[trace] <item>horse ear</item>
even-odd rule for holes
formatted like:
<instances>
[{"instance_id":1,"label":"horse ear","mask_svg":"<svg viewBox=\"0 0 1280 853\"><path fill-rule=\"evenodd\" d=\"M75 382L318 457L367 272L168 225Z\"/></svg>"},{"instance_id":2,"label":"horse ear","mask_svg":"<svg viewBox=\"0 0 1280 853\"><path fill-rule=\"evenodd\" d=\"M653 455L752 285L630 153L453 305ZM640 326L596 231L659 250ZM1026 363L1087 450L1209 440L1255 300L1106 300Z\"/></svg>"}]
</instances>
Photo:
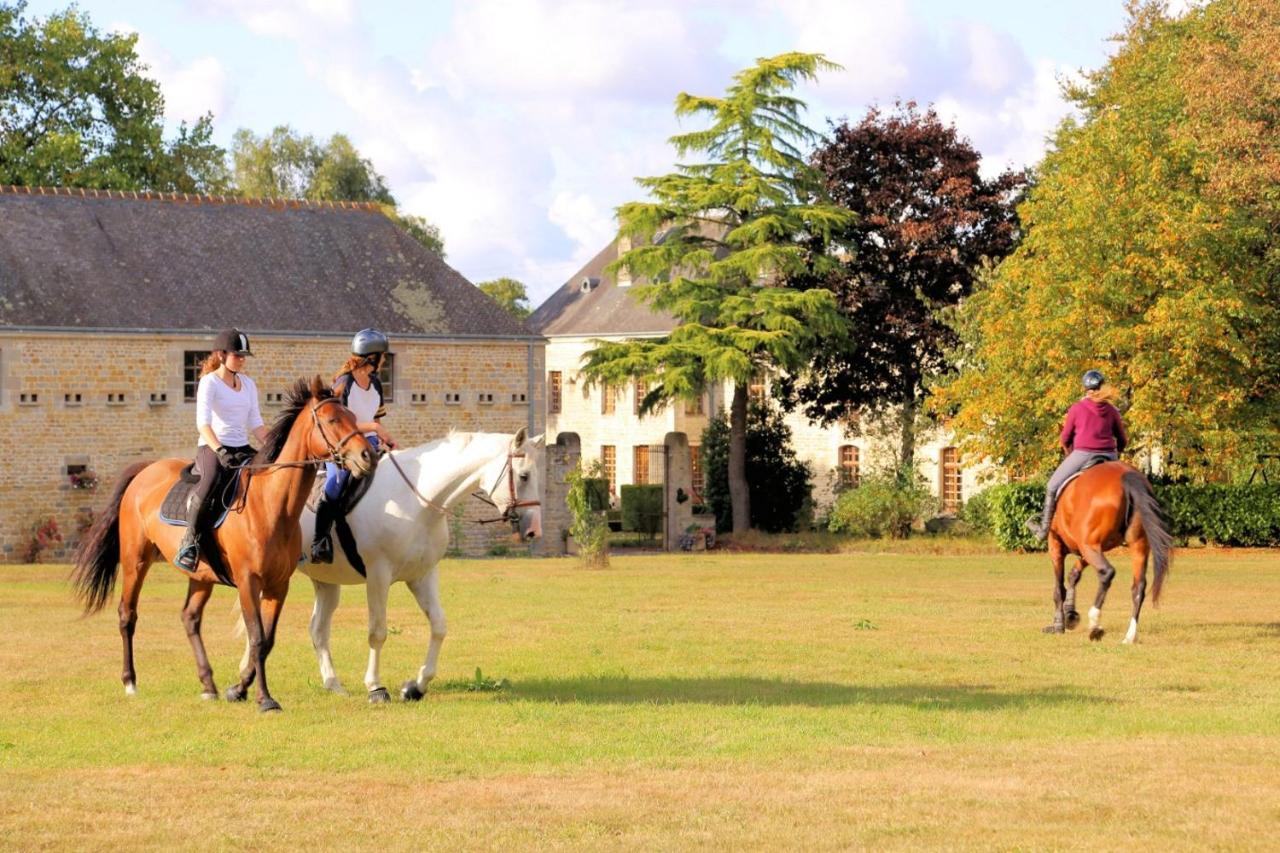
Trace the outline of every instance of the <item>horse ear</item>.
<instances>
[{"instance_id":1,"label":"horse ear","mask_svg":"<svg viewBox=\"0 0 1280 853\"><path fill-rule=\"evenodd\" d=\"M326 389L322 377L317 374L313 376L310 387L311 396L315 399L318 399L325 395Z\"/></svg>"},{"instance_id":2,"label":"horse ear","mask_svg":"<svg viewBox=\"0 0 1280 853\"><path fill-rule=\"evenodd\" d=\"M513 448L519 448L523 446L527 437L527 427L521 427L515 435L513 439Z\"/></svg>"}]
</instances>

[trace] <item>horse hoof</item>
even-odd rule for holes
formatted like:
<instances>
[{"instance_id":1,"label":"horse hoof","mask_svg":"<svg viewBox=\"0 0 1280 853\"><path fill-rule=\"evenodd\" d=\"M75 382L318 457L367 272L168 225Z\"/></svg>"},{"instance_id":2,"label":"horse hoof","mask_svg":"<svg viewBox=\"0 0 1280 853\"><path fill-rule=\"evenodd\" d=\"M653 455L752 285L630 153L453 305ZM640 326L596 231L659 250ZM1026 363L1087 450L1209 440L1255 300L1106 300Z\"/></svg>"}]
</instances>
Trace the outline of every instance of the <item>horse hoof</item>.
<instances>
[{"instance_id":1,"label":"horse hoof","mask_svg":"<svg viewBox=\"0 0 1280 853\"><path fill-rule=\"evenodd\" d=\"M1100 641L1105 634L1105 630L1100 627L1093 627L1089 633L1089 639L1094 642Z\"/></svg>"},{"instance_id":2,"label":"horse hoof","mask_svg":"<svg viewBox=\"0 0 1280 853\"><path fill-rule=\"evenodd\" d=\"M425 695L415 680L408 680L402 687L401 692L401 696L404 701L410 701L414 702L422 700Z\"/></svg>"},{"instance_id":3,"label":"horse hoof","mask_svg":"<svg viewBox=\"0 0 1280 853\"><path fill-rule=\"evenodd\" d=\"M1042 629L1042 632L1048 634L1059 634L1064 633L1064 628L1060 625L1055 624L1047 626Z\"/></svg>"},{"instance_id":4,"label":"horse hoof","mask_svg":"<svg viewBox=\"0 0 1280 853\"><path fill-rule=\"evenodd\" d=\"M388 690L384 687L379 687L369 692L368 700L370 704L384 704L391 702L391 697Z\"/></svg>"},{"instance_id":5,"label":"horse hoof","mask_svg":"<svg viewBox=\"0 0 1280 853\"><path fill-rule=\"evenodd\" d=\"M282 711L282 708L278 702L272 698L267 698L259 703L259 710L261 713L274 712L278 712Z\"/></svg>"},{"instance_id":6,"label":"horse hoof","mask_svg":"<svg viewBox=\"0 0 1280 853\"><path fill-rule=\"evenodd\" d=\"M243 702L246 698L246 694L244 690L237 685L227 688L224 695L228 702Z\"/></svg>"},{"instance_id":7,"label":"horse hoof","mask_svg":"<svg viewBox=\"0 0 1280 853\"><path fill-rule=\"evenodd\" d=\"M325 681L324 686L326 690L338 695L347 695L347 692L338 679L335 677Z\"/></svg>"},{"instance_id":8,"label":"horse hoof","mask_svg":"<svg viewBox=\"0 0 1280 853\"><path fill-rule=\"evenodd\" d=\"M201 694L201 699L205 701L217 701L219 697L216 691L214 692L205 692Z\"/></svg>"},{"instance_id":9,"label":"horse hoof","mask_svg":"<svg viewBox=\"0 0 1280 853\"><path fill-rule=\"evenodd\" d=\"M1078 612L1072 611L1067 614L1066 621L1066 628L1069 630L1073 630L1078 627L1080 620L1080 616Z\"/></svg>"}]
</instances>

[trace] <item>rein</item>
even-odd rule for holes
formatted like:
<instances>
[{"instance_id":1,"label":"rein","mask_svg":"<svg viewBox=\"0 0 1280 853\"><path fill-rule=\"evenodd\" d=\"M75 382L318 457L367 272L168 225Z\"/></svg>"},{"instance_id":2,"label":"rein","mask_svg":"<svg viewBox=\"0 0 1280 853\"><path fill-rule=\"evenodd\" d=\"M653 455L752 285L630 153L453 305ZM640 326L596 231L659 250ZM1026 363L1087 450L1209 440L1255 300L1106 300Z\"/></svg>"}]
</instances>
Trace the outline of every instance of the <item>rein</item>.
<instances>
[{"instance_id":1,"label":"rein","mask_svg":"<svg viewBox=\"0 0 1280 853\"><path fill-rule=\"evenodd\" d=\"M385 457L390 459L393 465L413 494L427 507L434 510L442 515L447 515L448 513L444 507L434 501L423 496L405 473L392 453L388 452Z\"/></svg>"}]
</instances>

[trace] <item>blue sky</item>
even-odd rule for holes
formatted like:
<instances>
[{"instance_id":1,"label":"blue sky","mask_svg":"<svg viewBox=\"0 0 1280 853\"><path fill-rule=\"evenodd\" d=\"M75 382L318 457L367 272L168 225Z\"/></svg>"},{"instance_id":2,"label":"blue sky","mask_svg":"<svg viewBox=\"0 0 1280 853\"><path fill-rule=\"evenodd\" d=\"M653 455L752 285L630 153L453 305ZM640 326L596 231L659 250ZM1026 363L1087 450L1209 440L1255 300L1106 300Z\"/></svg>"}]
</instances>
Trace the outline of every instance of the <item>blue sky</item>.
<instances>
[{"instance_id":1,"label":"blue sky","mask_svg":"<svg viewBox=\"0 0 1280 853\"><path fill-rule=\"evenodd\" d=\"M633 177L668 172L674 158L665 140L680 129L670 112L678 91L719 94L733 72L761 56L789 50L821 51L845 67L802 92L811 105L810 124L822 128L827 117L860 117L870 105L902 98L934 105L983 151L988 171L1033 164L1043 152L1045 136L1068 111L1057 90L1061 76L1103 64L1125 19L1122 0L947 2L943 0L648 0L644 2L483 0L462 3L367 0L80 0L79 5L100 27L138 32L140 53L165 93L167 118L174 122L213 111L218 140L225 145L240 126L262 134L281 123L320 136L345 132L385 176L402 207L434 222L443 230L449 262L474 282L507 275L525 281L536 305L612 238L614 207L639 197ZM42 16L67 4L36 0L27 14Z\"/></svg>"}]
</instances>

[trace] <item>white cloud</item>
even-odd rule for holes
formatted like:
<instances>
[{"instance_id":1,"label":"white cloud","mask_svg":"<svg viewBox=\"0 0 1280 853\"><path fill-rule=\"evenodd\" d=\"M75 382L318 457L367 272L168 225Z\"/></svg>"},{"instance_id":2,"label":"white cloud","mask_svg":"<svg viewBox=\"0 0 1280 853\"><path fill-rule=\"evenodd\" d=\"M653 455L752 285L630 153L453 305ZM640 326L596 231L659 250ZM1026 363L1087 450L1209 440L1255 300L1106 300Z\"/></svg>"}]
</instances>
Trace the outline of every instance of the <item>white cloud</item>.
<instances>
[{"instance_id":1,"label":"white cloud","mask_svg":"<svg viewBox=\"0 0 1280 853\"><path fill-rule=\"evenodd\" d=\"M238 19L254 34L292 39L317 34L338 34L350 28L356 20L356 5L354 0L188 0L188 5L201 12L225 15Z\"/></svg>"},{"instance_id":2,"label":"white cloud","mask_svg":"<svg viewBox=\"0 0 1280 853\"><path fill-rule=\"evenodd\" d=\"M176 60L171 53L127 23L115 23L108 28L114 31L137 34L136 51L140 59L148 68L148 74L159 83L164 99L164 112L166 120L172 124L184 121L193 122L209 111L218 116L224 114L231 104L233 88L227 71L220 60L213 56L199 57L185 64Z\"/></svg>"}]
</instances>

